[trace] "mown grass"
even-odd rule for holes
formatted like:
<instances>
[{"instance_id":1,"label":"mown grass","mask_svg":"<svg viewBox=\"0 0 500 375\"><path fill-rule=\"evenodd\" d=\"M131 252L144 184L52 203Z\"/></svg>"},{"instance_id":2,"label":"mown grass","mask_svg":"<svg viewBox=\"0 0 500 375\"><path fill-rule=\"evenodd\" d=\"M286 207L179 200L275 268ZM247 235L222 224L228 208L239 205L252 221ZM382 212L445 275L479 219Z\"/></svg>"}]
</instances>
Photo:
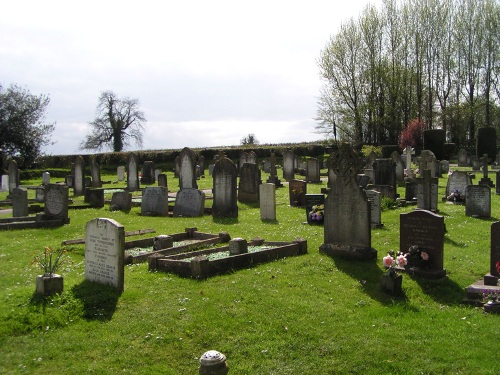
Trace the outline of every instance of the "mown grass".
<instances>
[{"instance_id":1,"label":"mown grass","mask_svg":"<svg viewBox=\"0 0 500 375\"><path fill-rule=\"evenodd\" d=\"M444 262L448 277L439 281L426 281L403 276L404 296L394 298L380 292L379 279L383 272L381 259L389 249L399 249L399 214L414 209L410 207L384 210L382 217L384 228L372 230L372 246L378 250L378 262L351 262L322 255L318 250L323 241L323 227L305 225L305 209L288 207L288 188L277 189L277 222L262 222L257 206L239 204L239 219L141 217L139 207L129 213L111 212L107 209L70 210L71 223L60 228L4 231L0 233L0 373L190 374L197 373L198 359L206 350L216 349L227 355L232 374L497 374L500 330L500 317L483 313L481 308L463 304L464 288L482 277L488 271L489 257L490 224L500 219L500 198L492 194L492 219L486 220L465 217L463 206L439 204L440 214L445 216L446 229ZM124 225L126 230L153 228L160 234L176 233L193 226L204 232L228 232L233 237L253 238L258 236L272 241L289 241L301 236L308 240L308 254L284 259L200 281L181 278L172 274L148 272L146 264L125 266L125 291L119 296L112 289L84 282L84 245L68 246L68 261L61 272L65 278L65 289L62 295L46 299L35 296L35 276L40 272L30 264L33 256L43 251L45 246L59 247L62 240L84 237L85 223L97 217L110 217ZM308 193L318 192L327 184L309 184ZM211 188L211 177L199 180L200 188ZM168 174L169 190L177 190L177 180ZM444 177L440 182L439 195L443 197L446 181ZM103 180L113 180L115 176L103 176Z\"/></svg>"}]
</instances>

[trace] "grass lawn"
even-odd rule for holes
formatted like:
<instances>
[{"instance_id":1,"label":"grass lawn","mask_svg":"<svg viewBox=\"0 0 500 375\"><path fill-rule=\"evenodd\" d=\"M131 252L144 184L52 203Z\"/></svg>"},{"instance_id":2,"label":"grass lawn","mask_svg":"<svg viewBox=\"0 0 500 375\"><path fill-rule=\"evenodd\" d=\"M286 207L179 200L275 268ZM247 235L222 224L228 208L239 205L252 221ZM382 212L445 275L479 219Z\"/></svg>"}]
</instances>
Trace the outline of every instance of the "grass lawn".
<instances>
[{"instance_id":1,"label":"grass lawn","mask_svg":"<svg viewBox=\"0 0 500 375\"><path fill-rule=\"evenodd\" d=\"M492 218L488 220L466 217L464 206L439 203L439 214L444 216L446 226L444 260L447 278L437 281L420 280L403 275L403 296L395 298L381 292L379 280L383 272L382 259L388 251L399 249L399 214L415 209L411 207L384 210L382 216L383 228L372 230L372 245L378 252L377 262L353 262L328 257L318 252L323 240L323 227L306 225L305 209L288 206L288 190L287 186L277 190L277 222L262 222L257 205L239 204L239 219L141 217L139 206L128 213L110 212L108 206L102 209L69 210L71 224L58 228L1 231L0 237L0 374L195 374L198 370L198 359L206 350L215 349L227 355L231 374L499 374L500 316L487 314L480 308L463 304L464 288L483 277L489 268L490 224L500 219L500 196L492 194ZM126 231L154 228L157 234L179 233L189 226L210 233L228 232L231 236L249 240L258 236L270 241L289 241L301 237L308 241L308 254L284 259L200 281L182 278L172 274L149 272L146 263L125 266L125 290L120 296L107 287L93 285L84 281L84 245L67 246L67 261L60 272L64 277L64 293L45 300L35 295L35 276L41 272L30 263L46 246L58 248L63 240L85 237L85 223L97 217L109 217L124 225ZM200 188L212 188L212 180L208 175L199 181ZM318 193L327 183L308 185L308 193ZM176 191L178 181L168 172L169 191ZM439 199L444 195L447 178L439 179ZM117 176L103 175L102 181L115 180ZM41 180L20 183L40 184ZM125 184L106 185L121 188Z\"/></svg>"}]
</instances>

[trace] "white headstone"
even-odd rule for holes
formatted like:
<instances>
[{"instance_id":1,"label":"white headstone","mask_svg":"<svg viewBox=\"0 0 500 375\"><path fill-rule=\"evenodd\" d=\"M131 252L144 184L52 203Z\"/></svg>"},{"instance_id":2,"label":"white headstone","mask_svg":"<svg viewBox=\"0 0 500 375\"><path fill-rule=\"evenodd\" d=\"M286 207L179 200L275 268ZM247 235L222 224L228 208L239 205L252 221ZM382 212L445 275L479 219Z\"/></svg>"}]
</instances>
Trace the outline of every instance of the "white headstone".
<instances>
[{"instance_id":1,"label":"white headstone","mask_svg":"<svg viewBox=\"0 0 500 375\"><path fill-rule=\"evenodd\" d=\"M43 172L42 177L42 184L45 185L49 184L50 182L50 173L48 172Z\"/></svg>"},{"instance_id":2,"label":"white headstone","mask_svg":"<svg viewBox=\"0 0 500 375\"><path fill-rule=\"evenodd\" d=\"M276 189L276 185L271 183L267 183L259 185L260 214L261 220L276 220L276 195L275 191Z\"/></svg>"},{"instance_id":3,"label":"white headstone","mask_svg":"<svg viewBox=\"0 0 500 375\"><path fill-rule=\"evenodd\" d=\"M125 171L125 167L123 166L118 166L117 169L117 177L118 181L124 181Z\"/></svg>"},{"instance_id":4,"label":"white headstone","mask_svg":"<svg viewBox=\"0 0 500 375\"><path fill-rule=\"evenodd\" d=\"M9 176L7 175L2 175L1 178L1 191L8 191L9 187Z\"/></svg>"}]
</instances>

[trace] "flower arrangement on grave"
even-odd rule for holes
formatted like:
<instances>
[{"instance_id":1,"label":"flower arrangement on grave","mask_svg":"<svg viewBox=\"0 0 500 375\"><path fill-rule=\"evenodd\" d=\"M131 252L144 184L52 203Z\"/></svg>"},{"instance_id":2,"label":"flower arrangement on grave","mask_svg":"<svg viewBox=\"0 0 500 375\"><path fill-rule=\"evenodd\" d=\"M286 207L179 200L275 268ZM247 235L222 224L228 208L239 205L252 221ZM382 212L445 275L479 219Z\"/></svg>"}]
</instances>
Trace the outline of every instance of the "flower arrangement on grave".
<instances>
[{"instance_id":1,"label":"flower arrangement on grave","mask_svg":"<svg viewBox=\"0 0 500 375\"><path fill-rule=\"evenodd\" d=\"M299 195L304 193L305 192L301 189L292 189L292 194L295 195Z\"/></svg>"},{"instance_id":2,"label":"flower arrangement on grave","mask_svg":"<svg viewBox=\"0 0 500 375\"><path fill-rule=\"evenodd\" d=\"M447 197L447 201L454 202L465 202L465 195L461 193L458 189L456 189Z\"/></svg>"},{"instance_id":3,"label":"flower arrangement on grave","mask_svg":"<svg viewBox=\"0 0 500 375\"><path fill-rule=\"evenodd\" d=\"M324 221L324 204L319 204L321 205L314 205L308 215L309 216L309 220L312 222L320 223Z\"/></svg>"},{"instance_id":4,"label":"flower arrangement on grave","mask_svg":"<svg viewBox=\"0 0 500 375\"><path fill-rule=\"evenodd\" d=\"M34 257L33 262L37 267L43 270L43 276L53 277L56 273L62 266L64 262L64 256L66 253L66 249L60 249L54 250L49 247L45 247L44 253Z\"/></svg>"},{"instance_id":5,"label":"flower arrangement on grave","mask_svg":"<svg viewBox=\"0 0 500 375\"><path fill-rule=\"evenodd\" d=\"M407 263L405 268L425 268L429 267L429 255L424 249L417 245L412 245L408 250L405 256Z\"/></svg>"},{"instance_id":6,"label":"flower arrangement on grave","mask_svg":"<svg viewBox=\"0 0 500 375\"><path fill-rule=\"evenodd\" d=\"M484 303L494 304L495 303L500 303L500 291L496 290L492 290L486 289L487 290L483 290L482 294Z\"/></svg>"},{"instance_id":7,"label":"flower arrangement on grave","mask_svg":"<svg viewBox=\"0 0 500 375\"><path fill-rule=\"evenodd\" d=\"M394 278L399 276L398 268L405 268L408 262L405 255L400 252L396 253L393 251L389 251L387 255L383 259L383 265L387 270L386 275Z\"/></svg>"}]
</instances>

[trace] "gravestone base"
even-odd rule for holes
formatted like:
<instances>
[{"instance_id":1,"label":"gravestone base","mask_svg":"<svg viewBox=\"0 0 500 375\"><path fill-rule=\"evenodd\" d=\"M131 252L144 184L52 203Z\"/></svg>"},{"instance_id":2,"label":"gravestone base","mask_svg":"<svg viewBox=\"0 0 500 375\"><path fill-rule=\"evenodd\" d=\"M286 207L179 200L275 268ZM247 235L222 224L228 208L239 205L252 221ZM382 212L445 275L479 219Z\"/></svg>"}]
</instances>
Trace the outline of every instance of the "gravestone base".
<instances>
[{"instance_id":1,"label":"gravestone base","mask_svg":"<svg viewBox=\"0 0 500 375\"><path fill-rule=\"evenodd\" d=\"M492 275L489 273L485 275L483 279L484 285L495 286L497 286L500 279L499 277Z\"/></svg>"},{"instance_id":2,"label":"gravestone base","mask_svg":"<svg viewBox=\"0 0 500 375\"><path fill-rule=\"evenodd\" d=\"M411 276L414 276L423 279L433 280L437 280L442 278L446 276L446 269L425 269L415 268L412 268L408 269L402 269Z\"/></svg>"},{"instance_id":3,"label":"gravestone base","mask_svg":"<svg viewBox=\"0 0 500 375\"><path fill-rule=\"evenodd\" d=\"M269 177L266 182L267 183L271 183L275 184L276 187L282 187L284 186L278 177L276 175L275 177L269 176Z\"/></svg>"},{"instance_id":4,"label":"gravestone base","mask_svg":"<svg viewBox=\"0 0 500 375\"><path fill-rule=\"evenodd\" d=\"M500 293L500 286L494 285L496 286L485 284L484 280L479 280L466 288L467 295L466 300L467 302L482 301L484 292L495 292Z\"/></svg>"},{"instance_id":5,"label":"gravestone base","mask_svg":"<svg viewBox=\"0 0 500 375\"><path fill-rule=\"evenodd\" d=\"M371 223L371 227L372 229L376 229L383 228L384 226L384 224L382 223Z\"/></svg>"},{"instance_id":6,"label":"gravestone base","mask_svg":"<svg viewBox=\"0 0 500 375\"><path fill-rule=\"evenodd\" d=\"M340 257L345 259L354 260L376 260L377 256L377 251L373 248L360 247L352 246L346 246L330 244L324 244L320 246L319 251L321 253L333 257Z\"/></svg>"},{"instance_id":7,"label":"gravestone base","mask_svg":"<svg viewBox=\"0 0 500 375\"><path fill-rule=\"evenodd\" d=\"M478 181L478 185L486 185L490 187L490 188L494 188L495 186L495 185L491 179L487 177L483 177Z\"/></svg>"}]
</instances>

